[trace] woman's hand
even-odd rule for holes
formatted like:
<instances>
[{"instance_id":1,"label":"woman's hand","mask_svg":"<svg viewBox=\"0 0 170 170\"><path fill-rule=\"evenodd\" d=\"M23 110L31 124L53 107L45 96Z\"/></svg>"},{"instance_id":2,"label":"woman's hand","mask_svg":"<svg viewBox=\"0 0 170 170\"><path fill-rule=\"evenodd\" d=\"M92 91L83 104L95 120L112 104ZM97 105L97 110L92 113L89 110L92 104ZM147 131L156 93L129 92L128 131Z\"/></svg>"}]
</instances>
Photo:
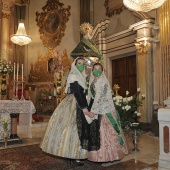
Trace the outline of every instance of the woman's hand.
<instances>
[{"instance_id":1,"label":"woman's hand","mask_svg":"<svg viewBox=\"0 0 170 170\"><path fill-rule=\"evenodd\" d=\"M92 112L89 112L88 115L91 119L92 118L96 115Z\"/></svg>"},{"instance_id":2,"label":"woman's hand","mask_svg":"<svg viewBox=\"0 0 170 170\"><path fill-rule=\"evenodd\" d=\"M84 115L88 115L89 113L88 109L86 108L82 109L82 110L84 114Z\"/></svg>"}]
</instances>

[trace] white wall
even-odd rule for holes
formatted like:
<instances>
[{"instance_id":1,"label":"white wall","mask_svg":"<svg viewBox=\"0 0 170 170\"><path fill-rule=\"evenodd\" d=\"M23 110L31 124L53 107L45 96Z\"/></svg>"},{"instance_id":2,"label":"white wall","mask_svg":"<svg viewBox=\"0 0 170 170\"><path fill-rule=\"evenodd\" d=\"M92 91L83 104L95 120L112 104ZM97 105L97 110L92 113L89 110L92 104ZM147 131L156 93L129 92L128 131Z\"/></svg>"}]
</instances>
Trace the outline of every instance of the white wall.
<instances>
[{"instance_id":1,"label":"white wall","mask_svg":"<svg viewBox=\"0 0 170 170\"><path fill-rule=\"evenodd\" d=\"M106 16L106 7L104 6L105 0L93 0L93 18L94 26L99 22L105 19L110 19L110 22L108 28L107 27L106 34L109 35L115 34L117 33L125 30L128 29L129 26L140 21L141 20L137 17L133 15L132 11L131 11L127 9L123 9L123 10L120 14L116 14L110 17ZM154 9L153 11L152 11L146 14L150 17L153 18L157 17L156 16L156 13ZM115 1L117 0L113 0L111 1Z\"/></svg>"}]
</instances>

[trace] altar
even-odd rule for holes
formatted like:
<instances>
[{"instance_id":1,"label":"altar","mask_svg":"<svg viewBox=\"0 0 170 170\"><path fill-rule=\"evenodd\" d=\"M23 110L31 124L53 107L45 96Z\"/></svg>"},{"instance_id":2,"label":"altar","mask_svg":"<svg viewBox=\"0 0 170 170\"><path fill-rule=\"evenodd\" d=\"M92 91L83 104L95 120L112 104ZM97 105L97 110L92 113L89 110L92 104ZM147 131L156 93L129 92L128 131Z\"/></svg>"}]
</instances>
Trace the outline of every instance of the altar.
<instances>
[{"instance_id":1,"label":"altar","mask_svg":"<svg viewBox=\"0 0 170 170\"><path fill-rule=\"evenodd\" d=\"M27 135L30 139L32 136L31 132L32 120L32 114L36 112L36 110L34 104L29 100L0 100L0 119L4 117L5 116L10 116L11 118L11 123L9 123L8 130L9 130L10 138L12 139L19 138L17 135L17 123L18 125L17 119L19 115L19 124L21 128L22 132L23 133ZM0 126L0 132L4 131L3 130L1 123ZM0 136L0 139L2 139L2 136Z\"/></svg>"}]
</instances>

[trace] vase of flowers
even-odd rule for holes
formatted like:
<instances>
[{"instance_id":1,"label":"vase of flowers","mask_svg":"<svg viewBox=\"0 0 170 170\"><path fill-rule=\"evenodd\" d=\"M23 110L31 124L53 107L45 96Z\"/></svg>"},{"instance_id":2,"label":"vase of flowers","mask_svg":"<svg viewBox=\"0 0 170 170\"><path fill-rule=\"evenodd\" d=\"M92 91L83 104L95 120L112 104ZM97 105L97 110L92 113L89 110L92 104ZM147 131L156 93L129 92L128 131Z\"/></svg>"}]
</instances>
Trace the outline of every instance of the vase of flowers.
<instances>
[{"instance_id":1,"label":"vase of flowers","mask_svg":"<svg viewBox=\"0 0 170 170\"><path fill-rule=\"evenodd\" d=\"M6 95L7 93L7 83L8 85L7 78L7 74L9 74L13 72L13 67L11 63L12 62L9 62L5 60L0 60L0 75L2 76L1 87L1 95Z\"/></svg>"},{"instance_id":2,"label":"vase of flowers","mask_svg":"<svg viewBox=\"0 0 170 170\"><path fill-rule=\"evenodd\" d=\"M125 129L129 124L131 127L132 123L138 123L141 115L138 111L139 106L142 106L142 103L145 98L145 95L141 95L140 97L140 88L138 88L136 94L132 96L129 96L129 92L127 90L126 93L126 97L118 96L114 96L113 99L115 107L120 116L121 121L122 129Z\"/></svg>"},{"instance_id":3,"label":"vase of flowers","mask_svg":"<svg viewBox=\"0 0 170 170\"><path fill-rule=\"evenodd\" d=\"M3 117L2 117L0 121L2 125L3 131L3 135L5 148L7 146L9 133L8 128L8 124L9 124L11 120L10 116L5 116Z\"/></svg>"}]
</instances>

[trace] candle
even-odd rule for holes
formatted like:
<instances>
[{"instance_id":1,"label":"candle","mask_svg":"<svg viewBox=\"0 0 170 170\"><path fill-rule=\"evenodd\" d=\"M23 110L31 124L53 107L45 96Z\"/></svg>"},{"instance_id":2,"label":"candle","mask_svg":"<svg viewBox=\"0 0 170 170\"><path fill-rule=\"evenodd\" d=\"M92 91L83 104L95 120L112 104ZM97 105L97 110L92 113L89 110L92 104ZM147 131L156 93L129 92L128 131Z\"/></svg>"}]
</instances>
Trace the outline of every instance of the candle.
<instances>
[{"instance_id":1,"label":"candle","mask_svg":"<svg viewBox=\"0 0 170 170\"><path fill-rule=\"evenodd\" d=\"M18 77L19 67L19 63L17 63L17 83L18 81Z\"/></svg>"},{"instance_id":2,"label":"candle","mask_svg":"<svg viewBox=\"0 0 170 170\"><path fill-rule=\"evenodd\" d=\"M15 62L14 64L14 79L13 77L15 83Z\"/></svg>"},{"instance_id":3,"label":"candle","mask_svg":"<svg viewBox=\"0 0 170 170\"><path fill-rule=\"evenodd\" d=\"M23 80L23 63L22 65L22 82Z\"/></svg>"}]
</instances>

